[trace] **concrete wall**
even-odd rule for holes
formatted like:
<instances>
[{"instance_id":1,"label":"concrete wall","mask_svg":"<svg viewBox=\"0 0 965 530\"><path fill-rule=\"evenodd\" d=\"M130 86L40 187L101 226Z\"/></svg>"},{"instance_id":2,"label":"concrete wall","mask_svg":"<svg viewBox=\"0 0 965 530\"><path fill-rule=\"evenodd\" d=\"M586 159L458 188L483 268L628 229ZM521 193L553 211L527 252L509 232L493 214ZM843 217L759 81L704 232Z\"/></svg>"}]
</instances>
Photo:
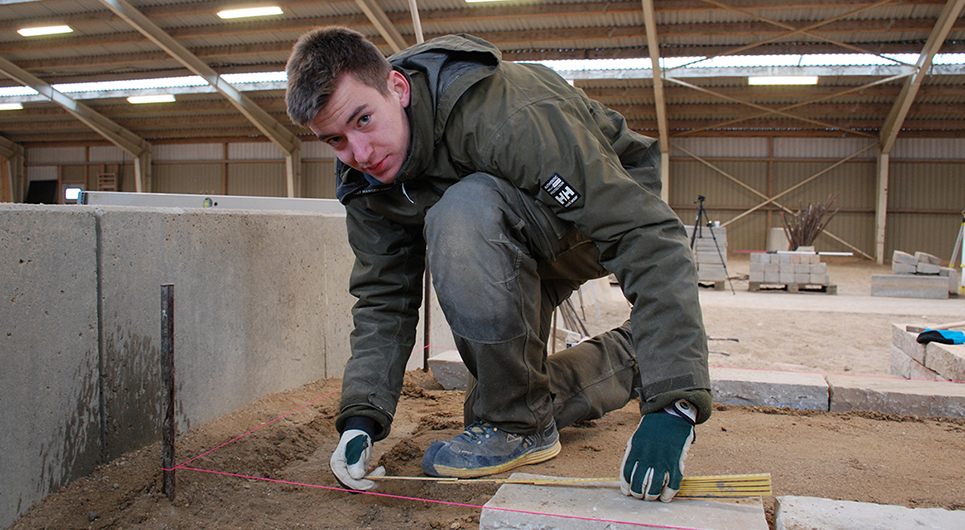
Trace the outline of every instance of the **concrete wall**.
<instances>
[{"instance_id":1,"label":"concrete wall","mask_svg":"<svg viewBox=\"0 0 965 530\"><path fill-rule=\"evenodd\" d=\"M0 527L5 528L20 514L51 491L92 469L99 461L98 358L96 255L96 220L94 212L54 208L0 205L0 449Z\"/></svg>"},{"instance_id":2,"label":"concrete wall","mask_svg":"<svg viewBox=\"0 0 965 530\"><path fill-rule=\"evenodd\" d=\"M179 429L184 431L266 395L325 377L339 377L349 354L350 308L354 301L346 289L353 258L345 237L343 215L210 209L155 209L95 206L36 206L3 204L0 209L0 445L0 526L4 529L31 506L70 481L125 452L158 440L162 397L160 385L160 285L174 283L175 303L176 412Z\"/></svg>"}]
</instances>

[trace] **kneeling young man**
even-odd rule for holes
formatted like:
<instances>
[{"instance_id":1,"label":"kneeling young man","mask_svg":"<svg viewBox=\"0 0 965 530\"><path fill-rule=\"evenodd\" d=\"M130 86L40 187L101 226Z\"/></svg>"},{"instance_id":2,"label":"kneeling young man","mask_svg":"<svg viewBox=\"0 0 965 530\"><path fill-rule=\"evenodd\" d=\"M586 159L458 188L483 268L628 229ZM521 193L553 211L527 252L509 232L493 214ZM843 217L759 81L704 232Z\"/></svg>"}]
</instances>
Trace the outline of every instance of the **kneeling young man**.
<instances>
[{"instance_id":1,"label":"kneeling young man","mask_svg":"<svg viewBox=\"0 0 965 530\"><path fill-rule=\"evenodd\" d=\"M597 418L639 396L642 418L627 447L619 473L625 495L670 501L678 489L695 426L710 418L711 400L706 341L699 304L696 273L684 226L660 196L659 147L654 140L628 130L624 117L592 100L545 66L502 62L500 52L488 42L466 35L440 37L386 58L353 29L332 27L313 30L298 41L288 62L288 115L332 147L337 157L337 197L346 207L348 238L356 257L349 290L358 299L353 309L352 355L345 368L340 413L335 423L341 437L330 464L341 484L360 491L375 487L366 475L373 443L388 435L401 391L406 363L414 345L426 260L432 271L433 285L461 356L475 382L466 395L465 431L451 440L433 443L423 457L422 470L433 476L479 477L550 459L560 452L558 430L575 422ZM583 283L613 272L633 309L626 324L547 358L553 310Z\"/></svg>"}]
</instances>

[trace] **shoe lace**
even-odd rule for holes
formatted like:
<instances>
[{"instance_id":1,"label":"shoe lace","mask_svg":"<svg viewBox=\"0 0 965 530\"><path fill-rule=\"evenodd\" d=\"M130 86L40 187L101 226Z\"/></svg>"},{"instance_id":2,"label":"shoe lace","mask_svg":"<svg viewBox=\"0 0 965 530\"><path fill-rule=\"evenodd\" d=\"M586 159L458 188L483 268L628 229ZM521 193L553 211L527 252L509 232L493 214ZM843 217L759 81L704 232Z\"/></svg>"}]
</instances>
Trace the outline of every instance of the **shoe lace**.
<instances>
[{"instance_id":1,"label":"shoe lace","mask_svg":"<svg viewBox=\"0 0 965 530\"><path fill-rule=\"evenodd\" d=\"M475 443L480 444L486 439L492 438L498 430L498 427L482 420L478 420L464 430L464 436Z\"/></svg>"}]
</instances>

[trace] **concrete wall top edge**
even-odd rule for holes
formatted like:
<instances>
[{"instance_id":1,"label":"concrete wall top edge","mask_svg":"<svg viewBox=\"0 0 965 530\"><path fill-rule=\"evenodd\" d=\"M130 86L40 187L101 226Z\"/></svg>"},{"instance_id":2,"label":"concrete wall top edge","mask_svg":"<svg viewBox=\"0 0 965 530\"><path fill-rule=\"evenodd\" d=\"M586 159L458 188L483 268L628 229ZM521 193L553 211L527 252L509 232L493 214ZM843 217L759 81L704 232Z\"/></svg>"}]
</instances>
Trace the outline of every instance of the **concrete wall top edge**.
<instances>
[{"instance_id":1,"label":"concrete wall top edge","mask_svg":"<svg viewBox=\"0 0 965 530\"><path fill-rule=\"evenodd\" d=\"M338 218L345 218L345 213L300 211L296 210L264 210L217 208L152 207L137 206L93 205L58 205L11 203L0 203L0 211L47 211L61 213L95 213L99 211L108 212L137 212L171 214L177 215L201 213L215 215L270 216L312 216Z\"/></svg>"}]
</instances>

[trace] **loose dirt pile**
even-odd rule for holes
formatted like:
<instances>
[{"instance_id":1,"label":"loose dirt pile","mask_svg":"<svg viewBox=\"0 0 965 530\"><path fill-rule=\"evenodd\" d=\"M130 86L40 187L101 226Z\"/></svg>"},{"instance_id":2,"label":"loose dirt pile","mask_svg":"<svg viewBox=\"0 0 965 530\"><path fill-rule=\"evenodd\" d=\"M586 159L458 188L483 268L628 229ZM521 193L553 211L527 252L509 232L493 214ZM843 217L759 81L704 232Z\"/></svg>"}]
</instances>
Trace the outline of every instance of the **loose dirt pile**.
<instances>
[{"instance_id":1,"label":"loose dirt pile","mask_svg":"<svg viewBox=\"0 0 965 530\"><path fill-rule=\"evenodd\" d=\"M15 524L13 529L297 529L478 529L479 509L496 491L495 485L444 485L419 482L383 483L378 496L340 492L327 464L338 439L334 430L340 381L333 378L267 397L187 433L178 442L178 462L184 462L253 429L258 430L187 464L216 473L179 469L174 502L161 494L160 446L150 446L108 464L36 505ZM711 420L699 427L685 470L691 475L771 472L774 495L800 495L908 506L965 510L965 420L891 416L872 413L832 413L718 405ZM730 300L705 304L704 313L709 335L740 340L711 342L713 365L863 374L887 374L891 323L931 318L939 322L965 320L964 311L943 317L875 310L842 312L734 308ZM377 458L390 475L419 476L422 452L434 441L454 437L462 428L462 393L442 390L429 373L410 371L391 436L376 445ZM639 420L636 402L601 419L562 430L563 451L557 458L521 471L555 476L584 477L616 476L627 440ZM871 273L880 273L880 267L855 261L828 264L831 277L839 286L839 297L868 295ZM601 303L602 311L586 308L586 321L593 331L617 324L627 315L626 303ZM747 285L737 280L736 291L769 305L792 304L794 297L829 296L746 293ZM738 279L747 263L735 258L728 266ZM772 520L775 500L768 496L763 502Z\"/></svg>"}]
</instances>

